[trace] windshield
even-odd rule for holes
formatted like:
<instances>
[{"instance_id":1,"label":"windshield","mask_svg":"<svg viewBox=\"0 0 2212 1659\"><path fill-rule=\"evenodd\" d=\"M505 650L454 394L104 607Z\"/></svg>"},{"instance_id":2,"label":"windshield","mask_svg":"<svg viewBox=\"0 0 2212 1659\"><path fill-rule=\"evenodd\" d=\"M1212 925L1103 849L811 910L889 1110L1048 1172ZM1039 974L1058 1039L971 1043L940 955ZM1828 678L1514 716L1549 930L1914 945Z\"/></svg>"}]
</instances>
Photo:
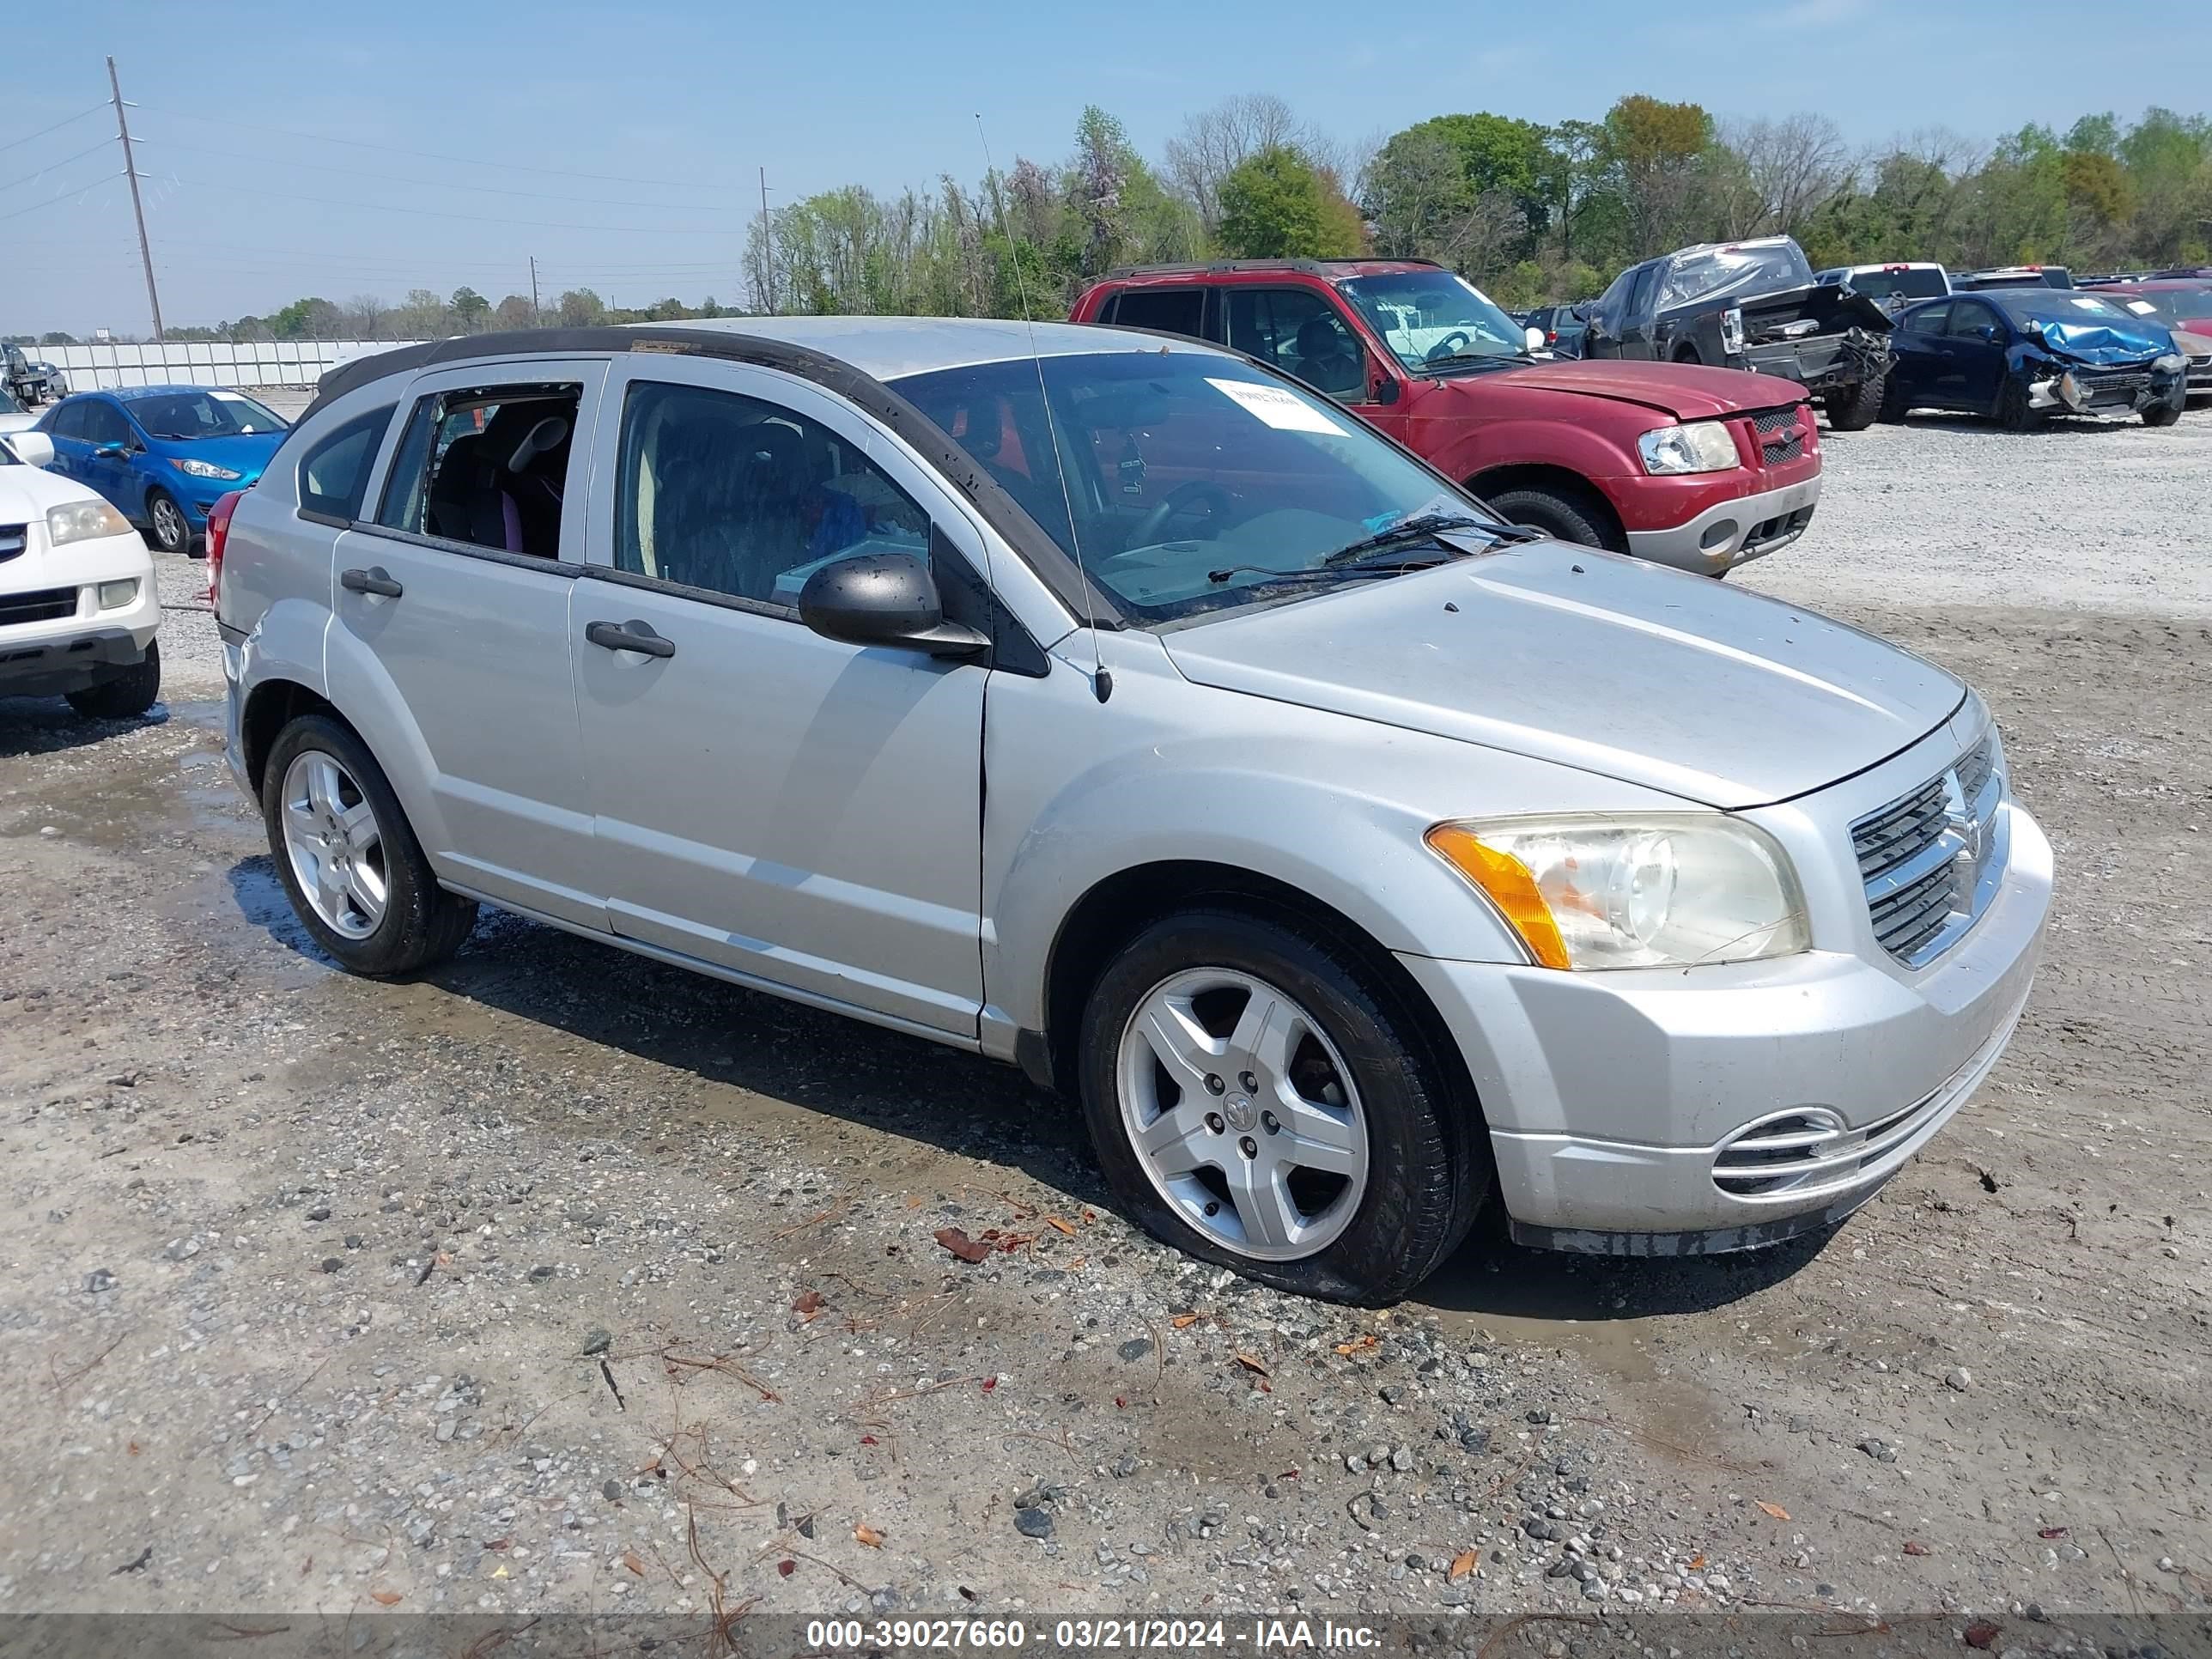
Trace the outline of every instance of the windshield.
<instances>
[{"instance_id":1,"label":"windshield","mask_svg":"<svg viewBox=\"0 0 2212 1659\"><path fill-rule=\"evenodd\" d=\"M2072 290L2062 291L2030 289L1992 291L1981 297L1997 305L2017 322L2080 323L2093 319L2101 323L2141 321L2109 299Z\"/></svg>"},{"instance_id":2,"label":"windshield","mask_svg":"<svg viewBox=\"0 0 2212 1659\"><path fill-rule=\"evenodd\" d=\"M1526 350L1525 329L1463 278L1448 271L1435 270L1374 275L1344 280L1338 286L1406 368L1417 372L1449 359L1516 358Z\"/></svg>"},{"instance_id":3,"label":"windshield","mask_svg":"<svg viewBox=\"0 0 2212 1659\"><path fill-rule=\"evenodd\" d=\"M240 394L215 390L153 394L128 400L131 414L153 438L173 441L185 441L284 432L287 422L264 406Z\"/></svg>"},{"instance_id":4,"label":"windshield","mask_svg":"<svg viewBox=\"0 0 2212 1659\"><path fill-rule=\"evenodd\" d=\"M907 376L890 383L980 463L1095 583L1141 623L1163 623L1224 607L1304 596L1375 574L1356 561L1331 567L1328 556L1413 517L1442 513L1494 525L1492 514L1328 401L1229 356L1170 349L1023 358Z\"/></svg>"},{"instance_id":5,"label":"windshield","mask_svg":"<svg viewBox=\"0 0 2212 1659\"><path fill-rule=\"evenodd\" d=\"M1665 261L1656 307L1662 311L1723 298L1738 299L1813 285L1814 279L1809 264L1795 240L1786 237L1741 244L1701 246L1679 252Z\"/></svg>"},{"instance_id":6,"label":"windshield","mask_svg":"<svg viewBox=\"0 0 2212 1659\"><path fill-rule=\"evenodd\" d=\"M1879 269L1847 274L1845 280L1853 290L1875 301L1928 299L1945 296L1949 291L1942 273L1933 268L1895 270Z\"/></svg>"}]
</instances>

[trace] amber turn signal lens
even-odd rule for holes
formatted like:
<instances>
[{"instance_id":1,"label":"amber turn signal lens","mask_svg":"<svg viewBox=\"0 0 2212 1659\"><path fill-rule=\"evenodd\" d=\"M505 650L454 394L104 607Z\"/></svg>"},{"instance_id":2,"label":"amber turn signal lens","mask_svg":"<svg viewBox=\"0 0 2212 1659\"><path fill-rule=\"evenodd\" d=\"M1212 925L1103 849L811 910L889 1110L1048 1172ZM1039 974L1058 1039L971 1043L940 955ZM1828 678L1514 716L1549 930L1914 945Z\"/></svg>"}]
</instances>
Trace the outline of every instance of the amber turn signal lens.
<instances>
[{"instance_id":1,"label":"amber turn signal lens","mask_svg":"<svg viewBox=\"0 0 2212 1659\"><path fill-rule=\"evenodd\" d=\"M1436 853L1487 896L1518 934L1538 965L1565 970L1571 965L1559 928L1530 870L1516 858L1488 847L1464 825L1449 823L1437 824L1425 832L1425 840Z\"/></svg>"}]
</instances>

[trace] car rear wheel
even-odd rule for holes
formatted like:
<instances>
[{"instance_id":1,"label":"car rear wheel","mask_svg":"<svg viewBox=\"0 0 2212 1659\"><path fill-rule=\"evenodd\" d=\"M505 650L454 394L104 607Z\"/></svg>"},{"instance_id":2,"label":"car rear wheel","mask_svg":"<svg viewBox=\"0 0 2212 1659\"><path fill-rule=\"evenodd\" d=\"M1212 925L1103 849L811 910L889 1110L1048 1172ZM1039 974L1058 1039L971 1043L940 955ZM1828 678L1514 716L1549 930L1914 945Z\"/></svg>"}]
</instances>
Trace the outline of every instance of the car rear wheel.
<instances>
[{"instance_id":1,"label":"car rear wheel","mask_svg":"<svg viewBox=\"0 0 2212 1659\"><path fill-rule=\"evenodd\" d=\"M189 521L175 500L164 491L157 489L150 492L148 500L148 511L153 539L158 550L166 553L181 555L188 553L191 541Z\"/></svg>"},{"instance_id":2,"label":"car rear wheel","mask_svg":"<svg viewBox=\"0 0 2212 1659\"><path fill-rule=\"evenodd\" d=\"M1604 516L1593 502L1579 494L1538 487L1522 487L1482 497L1498 514L1510 522L1530 526L1561 540L1615 551L1625 551L1607 532Z\"/></svg>"},{"instance_id":3,"label":"car rear wheel","mask_svg":"<svg viewBox=\"0 0 2212 1659\"><path fill-rule=\"evenodd\" d=\"M441 890L384 774L357 735L338 720L319 714L299 717L280 732L269 754L263 781L263 809L272 856L295 911L320 946L349 972L378 976L412 973L452 957L475 921L475 903Z\"/></svg>"},{"instance_id":4,"label":"car rear wheel","mask_svg":"<svg viewBox=\"0 0 2212 1659\"><path fill-rule=\"evenodd\" d=\"M68 693L66 699L75 712L88 718L110 720L135 718L148 712L159 698L161 673L158 641L149 640L142 660L109 678L83 690Z\"/></svg>"},{"instance_id":5,"label":"car rear wheel","mask_svg":"<svg viewBox=\"0 0 2212 1659\"><path fill-rule=\"evenodd\" d=\"M1169 916L1145 929L1110 962L1088 1001L1078 1043L1082 1107L1104 1172L1131 1218L1176 1249L1288 1291L1372 1306L1398 1301L1417 1286L1464 1237L1486 1186L1471 1166L1475 1134L1446 1119L1472 1103L1449 1099L1416 1022L1328 939L1304 927L1223 908Z\"/></svg>"}]
</instances>

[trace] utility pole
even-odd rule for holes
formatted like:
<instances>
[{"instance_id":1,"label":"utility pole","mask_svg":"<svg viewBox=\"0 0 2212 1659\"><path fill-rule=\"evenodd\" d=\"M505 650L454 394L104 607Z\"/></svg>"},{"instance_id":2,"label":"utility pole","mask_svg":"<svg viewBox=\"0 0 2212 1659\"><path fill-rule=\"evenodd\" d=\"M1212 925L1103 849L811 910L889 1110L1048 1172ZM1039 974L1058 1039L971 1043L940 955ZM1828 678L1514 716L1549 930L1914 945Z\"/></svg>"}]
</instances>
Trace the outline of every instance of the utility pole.
<instances>
[{"instance_id":1,"label":"utility pole","mask_svg":"<svg viewBox=\"0 0 2212 1659\"><path fill-rule=\"evenodd\" d=\"M773 273L772 230L768 205L768 188L765 183L765 169L763 166L759 168L763 245L763 258L760 276L762 296L771 316L776 313Z\"/></svg>"},{"instance_id":2,"label":"utility pole","mask_svg":"<svg viewBox=\"0 0 2212 1659\"><path fill-rule=\"evenodd\" d=\"M154 337L156 343L163 342L164 331L135 162L114 58L109 55L106 63L130 187L152 316Z\"/></svg>"},{"instance_id":3,"label":"utility pole","mask_svg":"<svg viewBox=\"0 0 2212 1659\"><path fill-rule=\"evenodd\" d=\"M530 258L531 284L533 325L543 319L540 309L537 266L533 253Z\"/></svg>"}]
</instances>

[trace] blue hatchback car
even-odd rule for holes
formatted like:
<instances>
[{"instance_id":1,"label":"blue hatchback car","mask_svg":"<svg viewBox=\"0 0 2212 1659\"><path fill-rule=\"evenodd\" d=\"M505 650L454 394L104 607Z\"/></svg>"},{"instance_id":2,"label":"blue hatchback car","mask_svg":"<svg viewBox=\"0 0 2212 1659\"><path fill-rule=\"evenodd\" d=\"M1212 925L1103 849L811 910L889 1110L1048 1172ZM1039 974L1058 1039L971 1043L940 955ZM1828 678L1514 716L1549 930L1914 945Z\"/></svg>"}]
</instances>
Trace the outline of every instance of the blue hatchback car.
<instances>
[{"instance_id":1,"label":"blue hatchback car","mask_svg":"<svg viewBox=\"0 0 2212 1659\"><path fill-rule=\"evenodd\" d=\"M185 386L155 386L77 394L47 410L37 428L52 438L57 456L49 470L82 483L103 495L167 553L189 553L204 533L208 508L222 495L255 483L289 430L287 422L251 398L228 389Z\"/></svg>"}]
</instances>

